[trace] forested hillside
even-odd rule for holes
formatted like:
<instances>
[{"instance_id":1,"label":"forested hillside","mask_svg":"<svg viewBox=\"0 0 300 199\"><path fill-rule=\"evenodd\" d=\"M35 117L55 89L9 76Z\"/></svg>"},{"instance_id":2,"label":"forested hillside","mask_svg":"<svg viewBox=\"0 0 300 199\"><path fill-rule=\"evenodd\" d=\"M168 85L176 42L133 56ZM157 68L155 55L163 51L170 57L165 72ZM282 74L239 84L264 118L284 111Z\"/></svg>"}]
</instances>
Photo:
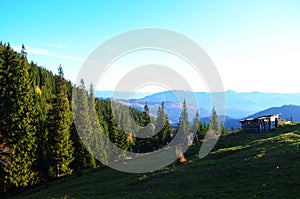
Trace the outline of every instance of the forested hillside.
<instances>
[{"instance_id":1,"label":"forested hillside","mask_svg":"<svg viewBox=\"0 0 300 199\"><path fill-rule=\"evenodd\" d=\"M100 134L104 134L117 146L127 151L140 152L148 152L159 148L167 144L176 133L177 129L171 126L166 113L164 102L159 106L156 119L150 115L147 103L145 103L144 110L140 111L130 107L128 116L128 107L109 100L101 100L94 97L93 85L89 85L89 93L83 81L78 85L74 85L70 82L65 80L62 66L58 66L58 74L56 75L32 62L28 63L24 45L20 54L16 52L7 44L0 43L0 153L0 188L1 192L11 193L21 191L30 186L48 182L64 176L74 174L81 175L84 169L99 167L112 158L117 162L119 157L112 157L106 152L101 151L107 144L101 138ZM184 125L187 129L192 126L197 128L200 136L206 132L206 126L199 122L199 115L195 116L194 123L189 122L186 105L184 102L183 110L179 118L179 123ZM137 132L143 133L147 127L159 133L150 138L134 138ZM100 150L101 162L97 160L87 151L93 147ZM129 115L137 125L133 128ZM83 132L84 136L80 139L77 131Z\"/></svg>"}]
</instances>

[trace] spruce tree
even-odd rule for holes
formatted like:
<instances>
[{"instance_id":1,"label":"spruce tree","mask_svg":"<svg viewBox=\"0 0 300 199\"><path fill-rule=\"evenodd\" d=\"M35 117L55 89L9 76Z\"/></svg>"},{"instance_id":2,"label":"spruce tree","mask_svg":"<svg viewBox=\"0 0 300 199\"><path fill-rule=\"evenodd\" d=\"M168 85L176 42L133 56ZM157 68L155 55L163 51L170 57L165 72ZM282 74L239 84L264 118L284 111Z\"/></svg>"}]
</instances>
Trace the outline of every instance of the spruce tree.
<instances>
[{"instance_id":1,"label":"spruce tree","mask_svg":"<svg viewBox=\"0 0 300 199\"><path fill-rule=\"evenodd\" d=\"M47 110L46 105L43 99L43 94L41 90L40 90L38 86L36 86L35 98L34 99L36 105L37 113L37 142L37 169L39 172L41 178L47 180L48 176L48 170L49 166L48 155L49 157L48 151L49 153L48 146L48 138L47 131L45 131L46 125L46 118Z\"/></svg>"},{"instance_id":2,"label":"spruce tree","mask_svg":"<svg viewBox=\"0 0 300 199\"><path fill-rule=\"evenodd\" d=\"M188 133L189 131L189 120L187 107L186 102L186 100L184 99L182 111L180 117L179 123L179 127L183 133Z\"/></svg>"},{"instance_id":3,"label":"spruce tree","mask_svg":"<svg viewBox=\"0 0 300 199\"><path fill-rule=\"evenodd\" d=\"M200 123L199 118L200 120L200 115L198 111L197 110L195 116L193 120L193 124L192 128L191 133L193 133L196 137L198 140L198 132L197 134ZM196 133L197 135L195 135Z\"/></svg>"},{"instance_id":4,"label":"spruce tree","mask_svg":"<svg viewBox=\"0 0 300 199\"><path fill-rule=\"evenodd\" d=\"M194 118L193 121L193 129L196 129L197 131L199 124L200 115L198 111L197 110Z\"/></svg>"},{"instance_id":5,"label":"spruce tree","mask_svg":"<svg viewBox=\"0 0 300 199\"><path fill-rule=\"evenodd\" d=\"M108 159L108 155L106 150L102 150L107 146L106 139L103 137L106 136L103 130L104 129L101 129L98 116L96 111L96 107L95 100L93 84L90 85L89 96L89 115L91 127L91 134L92 136L90 146L91 148L94 152L97 158L99 158L102 163L107 164Z\"/></svg>"},{"instance_id":6,"label":"spruce tree","mask_svg":"<svg viewBox=\"0 0 300 199\"><path fill-rule=\"evenodd\" d=\"M205 122L201 122L200 120L198 127L197 132L199 138L204 138L204 136L205 136L207 132L207 128Z\"/></svg>"},{"instance_id":7,"label":"spruce tree","mask_svg":"<svg viewBox=\"0 0 300 199\"><path fill-rule=\"evenodd\" d=\"M96 165L94 157L93 157L89 151L90 151L94 144L94 139L93 135L94 135L93 129L91 121L91 117L89 103L89 99L88 94L86 90L85 85L83 80L81 80L79 87L76 92L75 100L73 99L74 104L73 105L74 107L76 127L77 131L80 135L81 142L84 144L83 148L85 152L84 158L80 165L84 168L95 167Z\"/></svg>"},{"instance_id":8,"label":"spruce tree","mask_svg":"<svg viewBox=\"0 0 300 199\"><path fill-rule=\"evenodd\" d=\"M74 160L71 165L71 166L75 171L77 174L81 174L81 169L83 169L87 167L86 160L86 156L87 152L86 148L82 142L82 140L80 136L78 135L77 126L79 130L80 127L78 127L79 123L78 121L75 126L75 121L78 114L78 110L76 108L76 101L79 101L77 100L79 89L79 87L74 87L73 89L72 102L72 109L74 116L73 114L74 119L72 124L71 127L71 139L73 143L74 149Z\"/></svg>"},{"instance_id":9,"label":"spruce tree","mask_svg":"<svg viewBox=\"0 0 300 199\"><path fill-rule=\"evenodd\" d=\"M2 144L9 152L8 159L10 163L10 167L4 167L4 174L6 188L11 187L24 187L33 184L37 181L37 174L34 170L36 162L36 128L37 118L35 105L33 100L34 98L34 90L32 84L32 80L28 72L29 70L29 65L26 57L15 53L8 44L0 51L0 80L1 84L0 89L0 133L2 137L0 145Z\"/></svg>"},{"instance_id":10,"label":"spruce tree","mask_svg":"<svg viewBox=\"0 0 300 199\"><path fill-rule=\"evenodd\" d=\"M145 138L136 139L138 140L138 145L137 147L139 152L148 152L153 150L153 146L151 144L152 139L151 136L154 130L152 125L151 122L150 112L149 109L147 101L144 106L144 110L142 114L141 123L140 122L141 127L139 130L139 134Z\"/></svg>"},{"instance_id":11,"label":"spruce tree","mask_svg":"<svg viewBox=\"0 0 300 199\"><path fill-rule=\"evenodd\" d=\"M156 131L160 131L163 128L165 116L164 115L164 105L162 102L162 105L158 107L157 115L156 119L155 128Z\"/></svg>"},{"instance_id":12,"label":"spruce tree","mask_svg":"<svg viewBox=\"0 0 300 199\"><path fill-rule=\"evenodd\" d=\"M226 129L224 121L222 119L221 128L220 126L221 132L222 134L227 132L227 129Z\"/></svg>"},{"instance_id":13,"label":"spruce tree","mask_svg":"<svg viewBox=\"0 0 300 199\"><path fill-rule=\"evenodd\" d=\"M124 150L127 150L128 146L127 138L127 134L117 127L115 120L115 119L112 106L114 107L114 111L116 111L117 106L116 102L115 102L108 100L102 100L96 99L96 112L98 116L100 127L106 138L104 143L104 147L109 154L107 153L105 154L101 154L105 157L110 157L114 160L110 160L113 161L120 159L119 158L116 153L114 156L112 153L117 152L107 147L109 147L108 142L112 142L115 146L120 148ZM103 160L107 161L106 159Z\"/></svg>"},{"instance_id":14,"label":"spruce tree","mask_svg":"<svg viewBox=\"0 0 300 199\"><path fill-rule=\"evenodd\" d=\"M141 125L142 127L146 127L151 121L151 119L149 109L147 101L146 104L145 104L143 113L141 121Z\"/></svg>"},{"instance_id":15,"label":"spruce tree","mask_svg":"<svg viewBox=\"0 0 300 199\"><path fill-rule=\"evenodd\" d=\"M161 146L163 146L167 144L170 141L171 137L171 127L170 123L168 119L168 116L165 110L165 106L163 101L160 107L159 105L159 107L157 113L157 115L155 129L156 130L159 142L158 144Z\"/></svg>"},{"instance_id":16,"label":"spruce tree","mask_svg":"<svg viewBox=\"0 0 300 199\"><path fill-rule=\"evenodd\" d=\"M220 125L218 119L217 113L214 107L213 108L211 114L211 118L208 129L216 133L216 134L220 134Z\"/></svg>"},{"instance_id":17,"label":"spruce tree","mask_svg":"<svg viewBox=\"0 0 300 199\"><path fill-rule=\"evenodd\" d=\"M56 78L56 98L54 99L54 103L52 108L49 113L48 118L49 123L48 128L49 143L51 162L51 168L55 174L56 177L67 175L72 173L72 168L71 170L70 165L74 158L73 153L74 149L70 137L70 128L72 124L72 117L67 92L67 88L63 72L61 65L58 70L58 75Z\"/></svg>"}]
</instances>

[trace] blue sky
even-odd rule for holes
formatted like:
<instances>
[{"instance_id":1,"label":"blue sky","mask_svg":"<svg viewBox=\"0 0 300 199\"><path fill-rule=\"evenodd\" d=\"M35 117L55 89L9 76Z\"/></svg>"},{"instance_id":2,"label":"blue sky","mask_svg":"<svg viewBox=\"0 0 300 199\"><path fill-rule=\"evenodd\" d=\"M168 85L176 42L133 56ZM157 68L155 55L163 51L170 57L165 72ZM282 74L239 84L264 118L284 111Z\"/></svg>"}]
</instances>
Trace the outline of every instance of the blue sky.
<instances>
[{"instance_id":1,"label":"blue sky","mask_svg":"<svg viewBox=\"0 0 300 199\"><path fill-rule=\"evenodd\" d=\"M9 42L17 51L22 43L28 48L28 59L33 61L55 72L61 63L67 78L74 81L83 62L92 51L103 42L117 34L134 29L149 27L163 28L173 30L185 35L197 42L209 55L218 69L226 90L249 91L279 92L283 93L300 92L300 80L298 71L300 67L300 1L284 0L230 0L226 1L218 0L207 1L147 0L112 0L90 1L50 1L46 3L32 0L20 1L0 0L1 9L0 16L1 23L0 38L1 42ZM109 90L113 89L108 82L104 85L103 90ZM110 79L115 78L111 72Z\"/></svg>"}]
</instances>

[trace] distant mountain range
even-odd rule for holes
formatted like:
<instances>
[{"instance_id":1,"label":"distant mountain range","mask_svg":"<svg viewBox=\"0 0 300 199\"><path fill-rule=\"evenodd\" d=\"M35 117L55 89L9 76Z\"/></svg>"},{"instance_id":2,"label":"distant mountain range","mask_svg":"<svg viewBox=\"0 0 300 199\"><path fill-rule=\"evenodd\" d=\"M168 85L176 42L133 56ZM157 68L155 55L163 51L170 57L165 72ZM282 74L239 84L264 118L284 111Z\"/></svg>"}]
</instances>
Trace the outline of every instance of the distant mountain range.
<instances>
[{"instance_id":1,"label":"distant mountain range","mask_svg":"<svg viewBox=\"0 0 300 199\"><path fill-rule=\"evenodd\" d=\"M256 113L240 119L233 118L231 117L225 116L225 122L224 124L227 129L233 128L235 129L241 126L239 120L250 118L254 118L262 116L275 114L279 113L280 114L279 118L282 119L287 120L291 120L295 122L300 122L300 106L294 105L282 105L284 106L277 107L273 107L260 111ZM206 122L204 123L208 124L210 120L210 117L204 117L206 118L201 118L201 121ZM224 116L219 116L219 121L221 122L224 118Z\"/></svg>"},{"instance_id":2,"label":"distant mountain range","mask_svg":"<svg viewBox=\"0 0 300 199\"><path fill-rule=\"evenodd\" d=\"M117 97L119 99L128 99L126 98L135 99L139 99L150 95L153 93L145 92L136 92L134 93L122 91L95 91L95 96L101 98L110 98Z\"/></svg>"},{"instance_id":3,"label":"distant mountain range","mask_svg":"<svg viewBox=\"0 0 300 199\"><path fill-rule=\"evenodd\" d=\"M289 120L291 119L298 122L300 121L300 106L294 105L283 105L285 106L277 107L272 107L262 111L256 113L252 115L248 116L248 118L252 118L258 117L262 115L269 115L278 113L280 114L280 118L283 119Z\"/></svg>"},{"instance_id":4,"label":"distant mountain range","mask_svg":"<svg viewBox=\"0 0 300 199\"><path fill-rule=\"evenodd\" d=\"M300 93L289 94L254 92L245 92L225 91L226 99L226 107L225 126L228 128L235 128L239 126L239 120L248 117L256 117L262 115L267 115L277 113L281 113L280 117L285 119L292 116L294 121L300 121L300 97ZM187 96L195 96L199 104L198 110L200 113L201 120L205 122L210 120L209 119L212 106L210 93L204 92L196 92L194 93L186 91L168 91L147 95L149 93L136 93L133 95L127 92L98 91L94 93L96 97L107 98L114 98L115 101L137 108L139 110L143 110L143 106L147 102L152 115L156 115L157 110L162 101L164 101L166 110L168 114L169 118L172 123L177 123L181 112L183 99ZM190 120L192 120L197 110L197 106L189 104L189 114ZM128 101L127 98L131 98ZM292 105L286 105L288 104L294 104Z\"/></svg>"},{"instance_id":5,"label":"distant mountain range","mask_svg":"<svg viewBox=\"0 0 300 199\"><path fill-rule=\"evenodd\" d=\"M241 118L255 113L266 109L270 107L274 107L281 106L289 104L300 105L300 93L290 94L271 93L255 92L245 92L225 91L226 99L226 115L235 118ZM144 97L138 100L141 102L146 102L144 101L153 102L159 102L163 101L178 102L176 95L180 97L190 93L189 92L183 91L166 91ZM204 92L195 92L194 94L200 104L199 103L200 108L206 109L209 113L212 107L210 93Z\"/></svg>"}]
</instances>

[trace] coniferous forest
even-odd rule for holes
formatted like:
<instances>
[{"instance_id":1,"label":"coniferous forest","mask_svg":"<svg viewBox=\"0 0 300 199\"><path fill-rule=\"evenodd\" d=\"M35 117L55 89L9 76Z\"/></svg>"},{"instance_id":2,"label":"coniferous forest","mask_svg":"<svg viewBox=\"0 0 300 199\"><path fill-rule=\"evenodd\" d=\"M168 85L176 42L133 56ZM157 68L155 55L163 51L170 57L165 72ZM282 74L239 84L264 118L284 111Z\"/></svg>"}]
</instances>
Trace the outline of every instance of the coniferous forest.
<instances>
[{"instance_id":1,"label":"coniferous forest","mask_svg":"<svg viewBox=\"0 0 300 199\"><path fill-rule=\"evenodd\" d=\"M129 112L131 118L142 127L151 128L159 132L151 138L135 138L137 132L143 134L144 128L132 128L125 110L126 106L107 99L101 99L95 98L93 85L88 82L81 81L80 85L74 85L65 79L62 66L58 66L58 71L56 75L33 62L28 62L24 48L20 53L13 50L9 43L5 44L1 43L0 48L0 155L0 192L12 193L24 190L29 187L54 180L58 178L70 175L81 175L84 170L103 166L102 162L108 161L109 154L103 153L96 155L101 158L101 162L89 153L89 147L104 147L107 143L99 138L98 133L103 133L117 146L127 151L143 153L152 151L162 147L169 143L178 130L176 126L180 126L186 134L189 128L196 128L199 137L205 135L207 128L204 123L199 122L199 112L193 120L189 120L185 100L178 125L170 125L163 101L158 110L156 118L150 115L147 102L144 107L144 111L139 111L130 107ZM81 130L87 139L80 138L76 130ZM214 125L218 125L217 117L215 116ZM74 119L80 120L75 127ZM72 104L72 100L76 101L76 105ZM123 157L113 157L117 159ZM94 138L90 139L92 134Z\"/></svg>"}]
</instances>

